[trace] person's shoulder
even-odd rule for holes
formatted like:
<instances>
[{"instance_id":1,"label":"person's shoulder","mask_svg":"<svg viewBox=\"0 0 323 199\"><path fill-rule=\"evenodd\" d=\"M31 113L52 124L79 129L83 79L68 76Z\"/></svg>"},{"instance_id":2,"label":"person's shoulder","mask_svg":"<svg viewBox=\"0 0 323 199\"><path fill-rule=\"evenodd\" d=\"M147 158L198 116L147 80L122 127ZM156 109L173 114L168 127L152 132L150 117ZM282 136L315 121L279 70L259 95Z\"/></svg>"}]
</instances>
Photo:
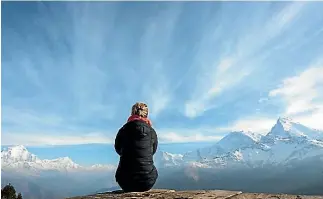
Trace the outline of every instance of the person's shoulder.
<instances>
[{"instance_id":1,"label":"person's shoulder","mask_svg":"<svg viewBox=\"0 0 323 199\"><path fill-rule=\"evenodd\" d=\"M124 126L126 128L136 128L140 127L139 128L143 127L152 131L154 131L153 127L148 124L144 121L140 120L135 120L127 122Z\"/></svg>"}]
</instances>

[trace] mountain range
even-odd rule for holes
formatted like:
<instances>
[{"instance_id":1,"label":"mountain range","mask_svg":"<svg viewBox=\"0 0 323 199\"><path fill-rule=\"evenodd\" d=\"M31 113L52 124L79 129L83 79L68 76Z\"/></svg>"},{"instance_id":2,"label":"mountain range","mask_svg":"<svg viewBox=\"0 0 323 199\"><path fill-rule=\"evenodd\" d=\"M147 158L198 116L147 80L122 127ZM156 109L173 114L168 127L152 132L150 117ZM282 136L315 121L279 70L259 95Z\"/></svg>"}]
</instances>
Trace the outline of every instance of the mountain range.
<instances>
[{"instance_id":1,"label":"mountain range","mask_svg":"<svg viewBox=\"0 0 323 199\"><path fill-rule=\"evenodd\" d=\"M159 171L159 178L154 188L164 188L181 190L194 189L221 189L238 190L250 192L280 192L298 194L323 194L323 131L309 128L288 118L279 118L276 123L266 135L262 135L256 132L239 131L230 133L212 146L198 149L181 154L174 154L159 150L154 157L155 164ZM68 196L81 195L117 186L114 180L115 165L95 165L87 167L74 163L70 158L66 157L51 160L39 159L36 155L32 154L23 146L13 146L1 152L2 172L2 185L15 182L25 195L31 198L59 198ZM35 188L42 191L35 192ZM37 193L36 196L30 193Z\"/></svg>"},{"instance_id":2,"label":"mountain range","mask_svg":"<svg viewBox=\"0 0 323 199\"><path fill-rule=\"evenodd\" d=\"M2 168L4 170L12 170L26 174L32 174L30 175L38 174L41 172L49 171L66 172L70 172L93 171L109 171L115 169L115 165L105 165L99 164L93 165L89 167L85 167L75 163L68 157L64 157L50 160L46 159L40 160L36 155L32 154L22 145L12 147L8 147L8 149L1 152Z\"/></svg>"},{"instance_id":3,"label":"mountain range","mask_svg":"<svg viewBox=\"0 0 323 199\"><path fill-rule=\"evenodd\" d=\"M159 167L172 167L190 165L194 165L197 167L212 168L245 167L249 168L262 167L266 165L281 165L288 166L288 164L294 161L300 161L304 159L314 157L323 159L323 131L312 129L295 122L288 118L279 118L268 134L264 136L255 133L243 131L232 132L210 147L199 149L182 154L172 154L165 152L161 152L157 156L156 162Z\"/></svg>"},{"instance_id":4,"label":"mountain range","mask_svg":"<svg viewBox=\"0 0 323 199\"><path fill-rule=\"evenodd\" d=\"M191 151L184 154L172 154L165 152L159 152L155 161L159 168L162 174L156 186L160 188L171 188L180 190L184 189L218 189L241 190L248 192L264 192L302 194L323 194L323 132L318 130L309 128L288 118L279 118L276 123L266 135L262 135L251 132L241 131L230 133L212 146Z\"/></svg>"},{"instance_id":5,"label":"mountain range","mask_svg":"<svg viewBox=\"0 0 323 199\"><path fill-rule=\"evenodd\" d=\"M113 187L117 185L114 181L115 165L104 165L98 164L86 167L75 163L68 157L64 157L50 160L46 159L41 159L31 153L22 145L10 147L1 151L1 170L2 174L1 181L2 187L9 183L13 184L15 188L23 193L23 198L43 199L56 199L71 196L87 194L93 192L99 188L106 187Z\"/></svg>"}]
</instances>

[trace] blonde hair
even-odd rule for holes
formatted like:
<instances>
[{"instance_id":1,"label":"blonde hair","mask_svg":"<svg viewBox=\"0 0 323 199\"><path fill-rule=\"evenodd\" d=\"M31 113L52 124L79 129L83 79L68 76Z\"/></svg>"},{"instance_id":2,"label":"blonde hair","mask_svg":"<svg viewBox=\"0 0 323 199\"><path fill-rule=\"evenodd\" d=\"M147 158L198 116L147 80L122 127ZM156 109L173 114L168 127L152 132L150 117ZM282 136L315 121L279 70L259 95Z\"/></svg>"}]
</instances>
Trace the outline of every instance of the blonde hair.
<instances>
[{"instance_id":1,"label":"blonde hair","mask_svg":"<svg viewBox=\"0 0 323 199\"><path fill-rule=\"evenodd\" d=\"M148 117L148 106L144 103L140 102L136 102L138 103L135 103L132 107L131 115L137 115L141 117L146 118Z\"/></svg>"}]
</instances>

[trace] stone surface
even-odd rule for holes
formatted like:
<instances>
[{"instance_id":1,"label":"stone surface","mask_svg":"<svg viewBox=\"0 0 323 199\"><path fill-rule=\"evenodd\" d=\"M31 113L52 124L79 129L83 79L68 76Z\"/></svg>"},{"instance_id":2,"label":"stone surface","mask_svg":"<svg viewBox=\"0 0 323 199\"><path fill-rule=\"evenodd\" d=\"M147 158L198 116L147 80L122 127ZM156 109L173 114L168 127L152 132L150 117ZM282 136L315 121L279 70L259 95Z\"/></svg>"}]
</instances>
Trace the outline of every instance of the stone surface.
<instances>
[{"instance_id":1,"label":"stone surface","mask_svg":"<svg viewBox=\"0 0 323 199\"><path fill-rule=\"evenodd\" d=\"M179 191L169 190L155 189L146 192L142 192L122 193L122 191L118 191L112 192L102 193L94 195L74 197L69 199L148 199L152 198L161 199L323 199L323 196L301 196L281 194L275 194L253 193L244 193L237 191L214 190L204 191L206 190L186 191Z\"/></svg>"}]
</instances>

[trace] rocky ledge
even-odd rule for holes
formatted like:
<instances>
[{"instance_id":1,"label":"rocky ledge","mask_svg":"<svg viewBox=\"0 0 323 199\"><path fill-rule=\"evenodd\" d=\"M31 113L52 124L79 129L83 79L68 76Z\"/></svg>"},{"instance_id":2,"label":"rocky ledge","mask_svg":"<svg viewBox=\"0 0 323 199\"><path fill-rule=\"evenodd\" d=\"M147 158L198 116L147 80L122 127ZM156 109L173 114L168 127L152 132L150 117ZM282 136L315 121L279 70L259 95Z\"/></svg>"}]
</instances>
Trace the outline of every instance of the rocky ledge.
<instances>
[{"instance_id":1,"label":"rocky ledge","mask_svg":"<svg viewBox=\"0 0 323 199\"><path fill-rule=\"evenodd\" d=\"M309 196L297 195L275 194L253 193L244 193L237 191L212 190L208 191L200 190L202 191L179 191L158 189L154 189L146 192L140 192L124 193L121 191L108 192L104 193L99 193L94 195L74 197L69 199L148 199L152 198L163 199L323 199L323 196Z\"/></svg>"}]
</instances>

